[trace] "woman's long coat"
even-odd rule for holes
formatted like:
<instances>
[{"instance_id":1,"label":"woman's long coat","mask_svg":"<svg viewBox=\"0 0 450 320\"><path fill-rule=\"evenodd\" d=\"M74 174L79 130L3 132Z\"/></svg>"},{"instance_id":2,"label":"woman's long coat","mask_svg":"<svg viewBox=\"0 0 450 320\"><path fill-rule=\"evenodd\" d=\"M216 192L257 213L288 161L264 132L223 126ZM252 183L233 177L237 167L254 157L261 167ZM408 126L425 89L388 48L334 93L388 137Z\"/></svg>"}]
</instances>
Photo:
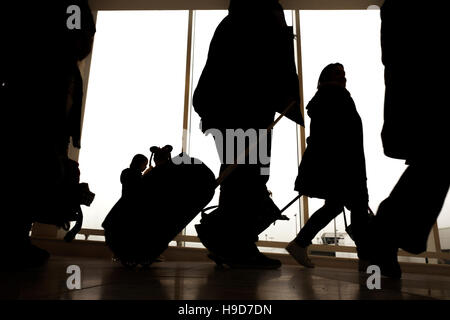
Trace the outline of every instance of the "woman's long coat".
<instances>
[{"instance_id":1,"label":"woman's long coat","mask_svg":"<svg viewBox=\"0 0 450 320\"><path fill-rule=\"evenodd\" d=\"M295 185L295 190L306 196L324 199L334 199L346 204L355 200L363 200L368 199L366 181L366 171L363 138L362 122L350 93L346 89L335 86L328 86L320 88L307 107L307 112L311 120L310 135L307 140L308 145L306 149L299 168L299 173Z\"/></svg>"}]
</instances>

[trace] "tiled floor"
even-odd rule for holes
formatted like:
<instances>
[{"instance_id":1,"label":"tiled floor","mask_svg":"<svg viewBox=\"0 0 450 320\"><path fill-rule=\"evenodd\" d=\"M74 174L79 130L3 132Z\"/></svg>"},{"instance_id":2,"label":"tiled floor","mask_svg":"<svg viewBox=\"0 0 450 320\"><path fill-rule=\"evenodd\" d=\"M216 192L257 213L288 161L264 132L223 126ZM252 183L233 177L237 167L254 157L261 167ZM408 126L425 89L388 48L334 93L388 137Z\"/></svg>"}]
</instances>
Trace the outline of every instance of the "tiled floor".
<instances>
[{"instance_id":1,"label":"tiled floor","mask_svg":"<svg viewBox=\"0 0 450 320\"><path fill-rule=\"evenodd\" d=\"M360 274L355 270L324 268L306 269L299 266L287 265L278 270L237 270L216 268L213 263L203 262L164 262L155 264L149 269L127 270L117 263L102 259L67 257L52 257L46 266L39 269L19 272L2 273L1 297L9 299L133 299L219 300L224 299L241 300L303 300L330 299L334 300L375 299L450 299L450 277L429 275L405 274L402 280L398 281L382 278L380 290L369 290L366 285L368 275ZM81 271L81 290L68 290L66 283L69 275L66 268L71 265L78 265Z\"/></svg>"}]
</instances>

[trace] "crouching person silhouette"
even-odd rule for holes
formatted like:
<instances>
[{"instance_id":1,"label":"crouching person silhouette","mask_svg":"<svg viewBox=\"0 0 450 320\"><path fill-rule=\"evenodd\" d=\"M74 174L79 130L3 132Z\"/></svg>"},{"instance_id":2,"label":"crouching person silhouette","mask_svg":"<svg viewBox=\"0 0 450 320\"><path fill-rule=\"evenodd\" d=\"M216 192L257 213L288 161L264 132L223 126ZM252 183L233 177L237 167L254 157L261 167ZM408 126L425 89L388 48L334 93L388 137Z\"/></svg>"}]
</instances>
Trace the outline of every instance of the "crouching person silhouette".
<instances>
[{"instance_id":1,"label":"crouching person silhouette","mask_svg":"<svg viewBox=\"0 0 450 320\"><path fill-rule=\"evenodd\" d=\"M259 251L255 243L258 239L258 235L280 217L280 211L270 197L266 186L270 163L271 133L267 129L274 121L275 113L284 111L289 105L293 105L286 114L289 119L303 125L299 104L299 84L295 66L292 29L286 26L282 7L277 0L231 0L228 16L219 24L211 42L207 61L194 94L193 106L202 119L202 129L206 134L213 133L222 164L220 171L220 196L218 208L208 215L204 214L200 224L196 225L199 238L210 252L209 257L220 264L224 263L232 267L263 268L277 268L281 265L280 261L268 258ZM240 152L237 146L239 139L244 140L248 149L253 145L246 139L252 136L255 143L253 152L267 155L270 160L258 158L252 162L252 153L246 155L244 163L238 161ZM229 166L234 168L231 172Z\"/></svg>"},{"instance_id":2,"label":"crouching person silhouette","mask_svg":"<svg viewBox=\"0 0 450 320\"><path fill-rule=\"evenodd\" d=\"M356 243L360 260L367 260L367 252L364 248L363 233L368 224L368 197L365 160L363 145L363 132L362 123L351 95L346 89L346 80L344 66L338 63L334 63L325 67L321 73L318 84L318 91L308 105L306 109L311 120L310 135L307 140L308 145L303 156L295 186L295 190L302 195L326 200L324 206L314 213L293 241L288 245L287 250L301 265L311 268L315 266L307 255L307 248L317 233L343 211L344 206L351 210L353 237Z\"/></svg>"}]
</instances>

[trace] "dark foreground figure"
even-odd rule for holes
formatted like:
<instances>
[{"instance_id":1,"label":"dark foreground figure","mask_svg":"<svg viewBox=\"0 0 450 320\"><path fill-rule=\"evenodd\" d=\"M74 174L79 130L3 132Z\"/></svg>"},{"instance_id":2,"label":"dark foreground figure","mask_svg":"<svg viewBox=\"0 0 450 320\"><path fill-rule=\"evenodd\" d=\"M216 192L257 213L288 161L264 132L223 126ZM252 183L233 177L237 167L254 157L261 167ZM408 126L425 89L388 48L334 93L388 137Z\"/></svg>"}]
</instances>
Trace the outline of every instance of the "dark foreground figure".
<instances>
[{"instance_id":1,"label":"dark foreground figure","mask_svg":"<svg viewBox=\"0 0 450 320\"><path fill-rule=\"evenodd\" d=\"M227 129L258 130L268 128L274 120L275 113L284 111L293 101L293 106L286 115L290 119L303 125L299 104L299 84L295 66L292 29L287 27L282 8L277 0L231 0L228 16L217 27L209 48L208 59L194 94L193 104L195 111L201 116L203 133L213 133L222 164L220 174L224 174L229 164L236 163L239 152L236 147L236 139L225 134ZM259 234L280 217L280 211L270 197L266 185L269 178L268 173L262 174L271 164L258 158L255 164L249 164L247 156L245 164L238 164L235 168L220 184L220 196L218 208L209 215L203 215L201 222L196 228L200 239L210 252L210 257L221 263L225 263L233 267L249 267L276 268L280 266L280 261L270 259L260 253L255 244ZM266 131L257 137L263 138L266 143L257 142L255 149L270 157L271 132ZM227 147L235 149L235 154L231 161L227 161Z\"/></svg>"},{"instance_id":2,"label":"dark foreground figure","mask_svg":"<svg viewBox=\"0 0 450 320\"><path fill-rule=\"evenodd\" d=\"M27 2L26 6L20 1L3 1L0 5L0 29L2 30L0 40L0 105L2 109L2 134L3 140L2 149L3 182L6 187L2 193L2 204L8 203L13 210L4 211L1 220L4 238L1 243L6 245L1 255L6 260L1 266L20 268L40 265L50 256L47 252L30 244L29 233L33 222L38 221L63 226L74 212L71 204L73 199L79 203L81 189L73 188L71 182L77 183L78 175L77 164L68 159L69 138L75 148L80 148L81 104L83 93L82 78L77 64L91 52L95 26L87 1L83 0L64 1ZM79 29L69 29L66 24L70 16L66 11L70 5L77 5L80 9L81 17Z\"/></svg>"},{"instance_id":3,"label":"dark foreground figure","mask_svg":"<svg viewBox=\"0 0 450 320\"><path fill-rule=\"evenodd\" d=\"M424 2L412 1L386 0L381 10L382 26L381 34L382 46L382 57L385 68L385 79L386 87L384 116L385 118L382 137L385 154L389 157L406 160L408 167L387 199L382 202L376 216L376 233L384 236L375 244L373 263L379 265L384 275L396 278L401 278L401 270L396 257L399 248L415 254L426 252L428 236L443 206L450 184L450 163L449 150L450 142L448 94L447 81L442 81L438 75L448 75L448 49L444 40L448 37L448 18L443 14L447 11L440 7L443 3L439 1L430 1Z\"/></svg>"}]
</instances>

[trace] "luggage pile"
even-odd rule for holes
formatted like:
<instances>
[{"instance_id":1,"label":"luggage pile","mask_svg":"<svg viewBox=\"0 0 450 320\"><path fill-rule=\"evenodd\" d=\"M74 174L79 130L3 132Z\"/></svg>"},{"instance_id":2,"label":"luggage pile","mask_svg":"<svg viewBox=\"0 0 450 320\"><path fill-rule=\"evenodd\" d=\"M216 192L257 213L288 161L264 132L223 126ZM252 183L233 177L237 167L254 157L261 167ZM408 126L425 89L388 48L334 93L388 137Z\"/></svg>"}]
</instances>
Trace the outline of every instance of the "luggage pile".
<instances>
[{"instance_id":1,"label":"luggage pile","mask_svg":"<svg viewBox=\"0 0 450 320\"><path fill-rule=\"evenodd\" d=\"M151 151L155 158L156 166L144 173L140 189L133 196L123 197L116 203L107 216L102 225L105 231L105 241L114 254L117 260L127 267L133 267L138 265L149 266L167 249L169 244L186 226L213 198L216 186L216 181L213 172L198 159L192 158L183 153L174 158L170 156L171 147L167 146L163 148L152 147Z\"/></svg>"}]
</instances>

